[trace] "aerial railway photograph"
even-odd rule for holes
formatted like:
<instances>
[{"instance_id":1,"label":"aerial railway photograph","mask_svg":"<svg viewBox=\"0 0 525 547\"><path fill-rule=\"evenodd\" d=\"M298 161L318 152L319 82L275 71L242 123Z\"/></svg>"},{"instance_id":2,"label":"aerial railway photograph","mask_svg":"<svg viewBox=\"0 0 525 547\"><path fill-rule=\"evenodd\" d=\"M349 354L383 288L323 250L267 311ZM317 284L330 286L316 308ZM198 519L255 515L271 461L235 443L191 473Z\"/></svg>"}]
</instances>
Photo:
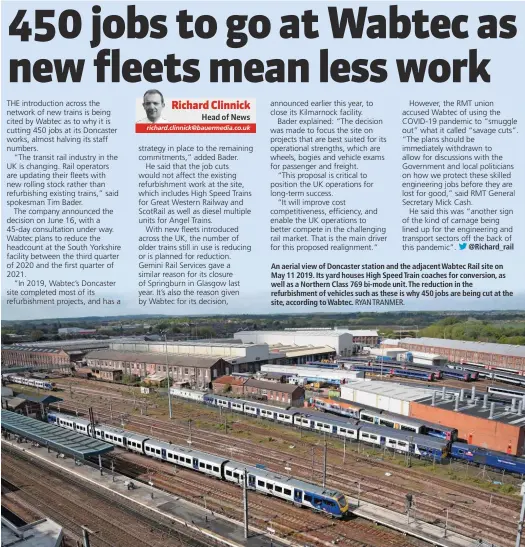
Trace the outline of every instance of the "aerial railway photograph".
<instances>
[{"instance_id":1,"label":"aerial railway photograph","mask_svg":"<svg viewBox=\"0 0 525 547\"><path fill-rule=\"evenodd\" d=\"M186 317L155 315L2 321L2 545L55 546L252 546L473 546L510 547L522 545L521 529L525 510L521 493L525 470L525 312L436 312L204 316Z\"/></svg>"}]
</instances>

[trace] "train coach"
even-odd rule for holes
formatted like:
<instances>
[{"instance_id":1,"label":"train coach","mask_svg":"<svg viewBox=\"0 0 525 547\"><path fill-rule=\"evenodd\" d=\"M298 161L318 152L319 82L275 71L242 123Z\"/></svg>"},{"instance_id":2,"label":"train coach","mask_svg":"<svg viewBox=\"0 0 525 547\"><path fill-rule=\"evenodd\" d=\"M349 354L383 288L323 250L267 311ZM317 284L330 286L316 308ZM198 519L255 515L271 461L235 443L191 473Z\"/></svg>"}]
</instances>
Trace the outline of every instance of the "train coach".
<instances>
[{"instance_id":1,"label":"train coach","mask_svg":"<svg viewBox=\"0 0 525 547\"><path fill-rule=\"evenodd\" d=\"M249 414L270 420L293 425L299 428L362 442L380 447L386 447L395 451L405 453L409 452L418 457L433 459L438 462L447 456L448 448L448 441L429 437L404 429L389 428L348 417L330 415L310 409L302 409L287 410L248 401L210 394L205 396L205 403L215 406L229 409L242 413ZM413 442L408 442L411 437ZM406 418L406 422L412 419Z\"/></svg>"},{"instance_id":2,"label":"train coach","mask_svg":"<svg viewBox=\"0 0 525 547\"><path fill-rule=\"evenodd\" d=\"M523 475L525 474L525 458L509 455L502 452L488 450L484 448L464 443L455 442L451 444L450 455L452 458L470 462L480 466L486 466L507 471L508 472Z\"/></svg>"},{"instance_id":3,"label":"train coach","mask_svg":"<svg viewBox=\"0 0 525 547\"><path fill-rule=\"evenodd\" d=\"M342 518L349 513L350 507L347 499L341 492L324 488L292 477L282 476L277 473L218 456L180 446L125 430L102 424L96 424L94 429L88 420L59 413L49 413L48 421L58 426L101 439L134 452L180 466L219 479L242 486L246 472L247 488L266 495L270 495L290 502L297 506L304 507L323 513L335 518Z\"/></svg>"},{"instance_id":4,"label":"train coach","mask_svg":"<svg viewBox=\"0 0 525 547\"><path fill-rule=\"evenodd\" d=\"M32 378L28 378L23 376L11 375L3 375L3 379L4 379L6 383L14 383L27 386L52 391L57 389L55 383L40 379Z\"/></svg>"},{"instance_id":5,"label":"train coach","mask_svg":"<svg viewBox=\"0 0 525 547\"><path fill-rule=\"evenodd\" d=\"M331 413L340 416L344 416L358 419L362 421L378 425L389 427L397 430L411 432L423 435L427 435L438 438L453 441L457 440L458 431L454 428L393 413L364 405L358 405L336 398L318 397L313 398L314 407L322 411Z\"/></svg>"}]
</instances>

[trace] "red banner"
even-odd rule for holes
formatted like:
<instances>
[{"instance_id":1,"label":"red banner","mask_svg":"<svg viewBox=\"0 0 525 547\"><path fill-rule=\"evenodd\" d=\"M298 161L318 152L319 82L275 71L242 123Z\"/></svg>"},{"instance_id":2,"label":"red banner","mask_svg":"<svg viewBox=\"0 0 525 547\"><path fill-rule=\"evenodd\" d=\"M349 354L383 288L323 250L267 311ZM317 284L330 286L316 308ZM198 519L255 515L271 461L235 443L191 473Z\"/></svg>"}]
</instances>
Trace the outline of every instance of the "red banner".
<instances>
[{"instance_id":1,"label":"red banner","mask_svg":"<svg viewBox=\"0 0 525 547\"><path fill-rule=\"evenodd\" d=\"M136 133L146 133L150 134L161 133L256 133L256 123L241 124L205 123L174 123L160 124L136 123Z\"/></svg>"}]
</instances>

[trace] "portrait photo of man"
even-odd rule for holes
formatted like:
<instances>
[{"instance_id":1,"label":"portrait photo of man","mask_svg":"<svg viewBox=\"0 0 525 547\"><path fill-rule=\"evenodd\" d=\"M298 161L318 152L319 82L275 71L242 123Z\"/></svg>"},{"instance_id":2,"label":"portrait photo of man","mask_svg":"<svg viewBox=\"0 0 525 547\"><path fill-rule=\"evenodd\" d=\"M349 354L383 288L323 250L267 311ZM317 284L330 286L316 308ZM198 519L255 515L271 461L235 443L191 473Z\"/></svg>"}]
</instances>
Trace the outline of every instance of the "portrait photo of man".
<instances>
[{"instance_id":1,"label":"portrait photo of man","mask_svg":"<svg viewBox=\"0 0 525 547\"><path fill-rule=\"evenodd\" d=\"M146 117L137 121L137 123L151 124L152 123L170 123L162 117L162 112L165 106L163 94L159 91L155 89L151 89L144 93L142 105L146 113Z\"/></svg>"}]
</instances>

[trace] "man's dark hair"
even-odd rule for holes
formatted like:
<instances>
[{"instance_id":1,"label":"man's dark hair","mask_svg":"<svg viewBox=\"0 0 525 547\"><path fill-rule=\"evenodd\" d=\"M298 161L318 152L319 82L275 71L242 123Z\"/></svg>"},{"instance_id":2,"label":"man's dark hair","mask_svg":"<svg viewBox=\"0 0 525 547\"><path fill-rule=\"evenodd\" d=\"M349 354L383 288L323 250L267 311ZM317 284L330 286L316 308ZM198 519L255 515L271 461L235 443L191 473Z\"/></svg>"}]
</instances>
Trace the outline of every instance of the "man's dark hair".
<instances>
[{"instance_id":1,"label":"man's dark hair","mask_svg":"<svg viewBox=\"0 0 525 547\"><path fill-rule=\"evenodd\" d=\"M147 91L146 91L143 96L143 102L145 99L146 95L151 94L159 94L161 97L162 102L164 105L164 99L163 95L159 90L155 89L151 89Z\"/></svg>"}]
</instances>

